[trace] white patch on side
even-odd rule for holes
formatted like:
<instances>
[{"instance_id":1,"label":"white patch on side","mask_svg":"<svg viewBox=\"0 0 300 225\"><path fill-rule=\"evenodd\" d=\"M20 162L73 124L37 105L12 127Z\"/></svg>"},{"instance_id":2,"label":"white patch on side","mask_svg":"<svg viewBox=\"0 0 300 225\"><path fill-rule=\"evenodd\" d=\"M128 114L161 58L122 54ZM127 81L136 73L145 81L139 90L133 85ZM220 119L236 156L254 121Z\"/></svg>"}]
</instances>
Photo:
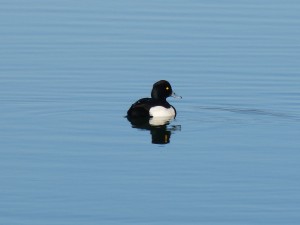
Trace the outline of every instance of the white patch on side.
<instances>
[{"instance_id":1,"label":"white patch on side","mask_svg":"<svg viewBox=\"0 0 300 225\"><path fill-rule=\"evenodd\" d=\"M169 116L171 117L154 117L150 118L149 123L152 126L161 126L166 124L172 120L173 118L174 120L174 116Z\"/></svg>"},{"instance_id":2,"label":"white patch on side","mask_svg":"<svg viewBox=\"0 0 300 225\"><path fill-rule=\"evenodd\" d=\"M156 107L152 107L149 112L150 116L157 117L174 117L175 115L175 109L174 111L173 107L167 108L160 106L154 106Z\"/></svg>"}]
</instances>

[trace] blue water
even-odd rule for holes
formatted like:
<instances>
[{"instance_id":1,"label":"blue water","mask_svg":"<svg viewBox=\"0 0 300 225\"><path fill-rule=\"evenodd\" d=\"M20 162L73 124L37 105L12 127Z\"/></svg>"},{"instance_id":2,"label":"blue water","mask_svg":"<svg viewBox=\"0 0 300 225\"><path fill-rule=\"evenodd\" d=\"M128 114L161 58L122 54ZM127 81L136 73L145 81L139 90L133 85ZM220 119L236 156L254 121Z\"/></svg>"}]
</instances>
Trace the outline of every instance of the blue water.
<instances>
[{"instance_id":1,"label":"blue water","mask_svg":"<svg viewBox=\"0 0 300 225\"><path fill-rule=\"evenodd\" d=\"M178 1L72 1L2 0L0 4L0 187L0 224L11 225L125 224L165 225L172 224L218 224L239 225L250 224L279 225L299 224L300 218L300 137L300 28L300 1L283 1ZM162 79L169 80L177 94L183 96L182 100L168 99L179 115L163 127L134 127L125 117L127 110L133 102L140 98L149 96L153 83ZM154 134L169 135L169 140L155 143Z\"/></svg>"}]
</instances>

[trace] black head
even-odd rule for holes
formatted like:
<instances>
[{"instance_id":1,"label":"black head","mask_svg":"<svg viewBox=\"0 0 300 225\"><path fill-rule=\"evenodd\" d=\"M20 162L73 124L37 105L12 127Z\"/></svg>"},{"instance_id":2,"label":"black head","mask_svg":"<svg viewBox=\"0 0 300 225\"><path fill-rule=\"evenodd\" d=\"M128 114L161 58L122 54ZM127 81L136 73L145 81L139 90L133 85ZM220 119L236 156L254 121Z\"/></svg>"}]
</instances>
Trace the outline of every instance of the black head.
<instances>
[{"instance_id":1,"label":"black head","mask_svg":"<svg viewBox=\"0 0 300 225\"><path fill-rule=\"evenodd\" d=\"M165 80L161 80L157 82L153 85L152 93L151 91L151 97L155 99L165 100L165 99L173 94L172 88L169 82Z\"/></svg>"}]
</instances>

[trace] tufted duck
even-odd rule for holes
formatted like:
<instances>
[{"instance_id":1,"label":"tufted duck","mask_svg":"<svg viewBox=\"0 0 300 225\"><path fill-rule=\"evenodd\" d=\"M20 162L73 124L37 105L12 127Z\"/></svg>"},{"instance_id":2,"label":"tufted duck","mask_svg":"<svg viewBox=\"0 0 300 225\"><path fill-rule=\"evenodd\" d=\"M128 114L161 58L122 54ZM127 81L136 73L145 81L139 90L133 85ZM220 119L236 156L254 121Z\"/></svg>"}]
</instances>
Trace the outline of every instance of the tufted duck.
<instances>
[{"instance_id":1,"label":"tufted duck","mask_svg":"<svg viewBox=\"0 0 300 225\"><path fill-rule=\"evenodd\" d=\"M151 94L151 98L143 98L139 100L133 104L132 105L127 112L127 116L130 118L135 117L173 117L173 119L176 115L176 111L175 108L166 101L166 98L170 96L177 98L181 98L181 96L177 96L172 90L172 88L169 82L165 80L160 80L153 85L153 88Z\"/></svg>"}]
</instances>

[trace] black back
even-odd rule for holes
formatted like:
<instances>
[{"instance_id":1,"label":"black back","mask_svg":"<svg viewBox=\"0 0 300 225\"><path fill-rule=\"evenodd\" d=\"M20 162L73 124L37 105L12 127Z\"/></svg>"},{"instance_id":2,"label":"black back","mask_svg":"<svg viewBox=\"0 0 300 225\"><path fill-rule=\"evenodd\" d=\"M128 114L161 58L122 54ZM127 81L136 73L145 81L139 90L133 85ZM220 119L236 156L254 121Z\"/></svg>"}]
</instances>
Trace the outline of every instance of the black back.
<instances>
[{"instance_id":1,"label":"black back","mask_svg":"<svg viewBox=\"0 0 300 225\"><path fill-rule=\"evenodd\" d=\"M127 116L130 117L150 117L149 111L150 109L151 108L155 106L162 106L166 108L170 108L171 106L167 101L163 101L158 99L148 98L143 98L132 104L132 105L127 112Z\"/></svg>"}]
</instances>

